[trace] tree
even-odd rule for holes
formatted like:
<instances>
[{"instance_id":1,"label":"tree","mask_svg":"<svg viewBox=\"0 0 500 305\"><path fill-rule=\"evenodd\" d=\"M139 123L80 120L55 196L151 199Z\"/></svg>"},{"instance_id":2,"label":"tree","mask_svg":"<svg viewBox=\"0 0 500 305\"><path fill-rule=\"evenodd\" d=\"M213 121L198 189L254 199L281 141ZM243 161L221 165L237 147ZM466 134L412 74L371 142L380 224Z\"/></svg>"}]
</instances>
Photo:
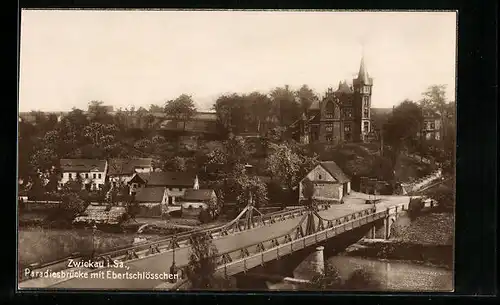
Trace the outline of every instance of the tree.
<instances>
[{"instance_id":1,"label":"tree","mask_svg":"<svg viewBox=\"0 0 500 305\"><path fill-rule=\"evenodd\" d=\"M97 122L93 122L84 128L83 133L90 142L94 151L97 150L104 153L104 156L112 151L116 149L116 138L118 130L116 126L112 124L102 124Z\"/></svg>"},{"instance_id":2,"label":"tree","mask_svg":"<svg viewBox=\"0 0 500 305\"><path fill-rule=\"evenodd\" d=\"M58 217L65 220L70 220L74 218L77 214L84 211L88 205L76 192L71 191L63 193L59 206L59 210Z\"/></svg>"},{"instance_id":3,"label":"tree","mask_svg":"<svg viewBox=\"0 0 500 305\"><path fill-rule=\"evenodd\" d=\"M285 87L278 87L272 90L270 94L274 106L278 115L279 121L281 126L288 126L297 120L300 116L300 105L297 101L295 92L290 89L288 85L285 85Z\"/></svg>"},{"instance_id":4,"label":"tree","mask_svg":"<svg viewBox=\"0 0 500 305\"><path fill-rule=\"evenodd\" d=\"M447 104L446 97L446 85L433 85L428 87L427 91L423 92L423 99L419 101L422 108L427 109L433 110L438 112L442 115L445 114L446 104Z\"/></svg>"},{"instance_id":5,"label":"tree","mask_svg":"<svg viewBox=\"0 0 500 305\"><path fill-rule=\"evenodd\" d=\"M183 94L174 100L170 100L166 102L164 109L165 113L173 118L178 121L183 121L183 129L185 132L186 125L186 121L190 119L196 112L196 108L191 96Z\"/></svg>"},{"instance_id":6,"label":"tree","mask_svg":"<svg viewBox=\"0 0 500 305\"><path fill-rule=\"evenodd\" d=\"M193 289L215 289L214 285L216 281L215 272L218 265L218 251L207 233L202 232L200 233L195 233L191 238L191 243L189 261L187 272L187 277L190 282Z\"/></svg>"},{"instance_id":7,"label":"tree","mask_svg":"<svg viewBox=\"0 0 500 305\"><path fill-rule=\"evenodd\" d=\"M421 131L423 119L421 108L413 102L408 100L405 100L394 109L386 124L384 126L384 137L385 141L392 149L392 158L393 168L395 167L397 159L402 149L413 141Z\"/></svg>"},{"instance_id":8,"label":"tree","mask_svg":"<svg viewBox=\"0 0 500 305\"><path fill-rule=\"evenodd\" d=\"M163 168L164 171L166 171L183 172L187 170L186 161L186 159L182 157L176 156L177 157L167 159L164 163Z\"/></svg>"},{"instance_id":9,"label":"tree","mask_svg":"<svg viewBox=\"0 0 500 305\"><path fill-rule=\"evenodd\" d=\"M112 124L113 122L113 118L109 112L107 107L103 105L103 101L94 101L96 100L89 102L88 109L88 114L91 122L94 122L104 124Z\"/></svg>"},{"instance_id":10,"label":"tree","mask_svg":"<svg viewBox=\"0 0 500 305\"><path fill-rule=\"evenodd\" d=\"M250 108L248 112L250 113L250 117L249 122L251 125L251 129L256 132L261 134L264 133L272 126L274 114L273 112L274 110L271 99L266 95L262 94L258 92L254 92L244 97L246 103L246 107Z\"/></svg>"},{"instance_id":11,"label":"tree","mask_svg":"<svg viewBox=\"0 0 500 305\"><path fill-rule=\"evenodd\" d=\"M164 111L164 107L158 106L160 105L151 104L148 111L151 113L163 113Z\"/></svg>"},{"instance_id":12,"label":"tree","mask_svg":"<svg viewBox=\"0 0 500 305\"><path fill-rule=\"evenodd\" d=\"M266 205L268 201L266 184L259 178L254 176L250 176L243 172L234 175L234 181L233 189L237 195L236 199L239 206L242 207L246 206L251 200L255 207L258 208Z\"/></svg>"},{"instance_id":13,"label":"tree","mask_svg":"<svg viewBox=\"0 0 500 305\"><path fill-rule=\"evenodd\" d=\"M36 150L35 150L33 154L30 159L30 164L33 169L38 172L46 172L50 170L53 166L57 165L58 161L59 161L58 157L56 153L53 149L49 148L41 148Z\"/></svg>"},{"instance_id":14,"label":"tree","mask_svg":"<svg viewBox=\"0 0 500 305\"><path fill-rule=\"evenodd\" d=\"M306 200L308 206L312 206L313 204L313 197L315 192L315 188L313 183L310 179L306 177L302 182L302 195Z\"/></svg>"},{"instance_id":15,"label":"tree","mask_svg":"<svg viewBox=\"0 0 500 305\"><path fill-rule=\"evenodd\" d=\"M304 84L296 93L299 104L300 102L302 112L307 113L308 110L312 103L318 99L318 97L314 92L314 91Z\"/></svg>"},{"instance_id":16,"label":"tree","mask_svg":"<svg viewBox=\"0 0 500 305\"><path fill-rule=\"evenodd\" d=\"M297 185L299 178L300 165L302 161L298 154L292 151L290 147L284 144L275 145L274 152L268 156L267 161L268 168L271 175L280 181L290 190L291 190Z\"/></svg>"}]
</instances>

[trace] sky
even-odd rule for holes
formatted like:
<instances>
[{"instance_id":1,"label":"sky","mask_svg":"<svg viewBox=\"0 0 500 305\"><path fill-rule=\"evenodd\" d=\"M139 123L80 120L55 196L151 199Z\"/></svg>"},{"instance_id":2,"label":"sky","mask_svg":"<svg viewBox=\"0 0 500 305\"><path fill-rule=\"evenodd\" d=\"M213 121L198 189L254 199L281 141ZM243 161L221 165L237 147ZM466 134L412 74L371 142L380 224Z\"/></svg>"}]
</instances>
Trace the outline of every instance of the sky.
<instances>
[{"instance_id":1,"label":"sky","mask_svg":"<svg viewBox=\"0 0 500 305\"><path fill-rule=\"evenodd\" d=\"M98 100L118 108L160 105L184 93L191 95L199 110L209 110L219 95L230 92L249 93L256 90L265 93L278 86L288 85L294 90L305 84L321 95L330 87L337 88L338 82L356 77L363 54L368 72L373 81L372 108L392 107L405 99L418 101L428 86L436 84L447 85L447 98L453 101L455 97L456 30L456 12L359 12L303 11L166 11L22 10L21 21L19 111L68 111L75 107L86 110L89 101Z\"/></svg>"}]
</instances>

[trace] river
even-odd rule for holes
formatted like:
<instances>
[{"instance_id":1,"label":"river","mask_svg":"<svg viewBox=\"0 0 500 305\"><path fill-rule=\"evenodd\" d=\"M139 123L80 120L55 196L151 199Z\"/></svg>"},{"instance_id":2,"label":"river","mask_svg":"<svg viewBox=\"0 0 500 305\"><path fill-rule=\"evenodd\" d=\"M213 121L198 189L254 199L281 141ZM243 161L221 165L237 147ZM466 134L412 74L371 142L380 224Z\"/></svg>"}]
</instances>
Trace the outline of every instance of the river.
<instances>
[{"instance_id":1,"label":"river","mask_svg":"<svg viewBox=\"0 0 500 305\"><path fill-rule=\"evenodd\" d=\"M430 264L431 260L425 262L415 262L408 260L382 259L377 256L364 256L356 255L350 252L324 259L336 269L343 280L348 279L354 270L361 269L371 275L372 279L379 284L379 291L402 291L406 292L425 291L453 291L453 269ZM407 242L414 242L416 246L429 242L439 251L432 251L433 246L412 251L426 251L428 257L436 256L436 252L444 257L453 256L449 240L453 235L453 218L449 214L433 213L412 220L408 217L401 217L397 222L401 227ZM294 278L310 279L310 262L308 258L294 270ZM301 290L301 287L286 283L280 283L274 284L268 283L268 289L273 290ZM408 251L395 245L401 256L410 256ZM433 235L427 236L430 231ZM443 250L447 253L439 253Z\"/></svg>"},{"instance_id":2,"label":"river","mask_svg":"<svg viewBox=\"0 0 500 305\"><path fill-rule=\"evenodd\" d=\"M353 271L359 268L363 269L372 275L373 279L380 284L380 291L403 291L408 292L423 291L452 291L453 287L453 272L447 269L422 265L413 263L365 258L345 256L336 256L328 259L328 262L334 266L338 271L341 278L348 278ZM268 283L269 290L300 290L300 287L293 284L283 282L274 284ZM297 270L294 274L294 278L307 278L307 275Z\"/></svg>"}]
</instances>

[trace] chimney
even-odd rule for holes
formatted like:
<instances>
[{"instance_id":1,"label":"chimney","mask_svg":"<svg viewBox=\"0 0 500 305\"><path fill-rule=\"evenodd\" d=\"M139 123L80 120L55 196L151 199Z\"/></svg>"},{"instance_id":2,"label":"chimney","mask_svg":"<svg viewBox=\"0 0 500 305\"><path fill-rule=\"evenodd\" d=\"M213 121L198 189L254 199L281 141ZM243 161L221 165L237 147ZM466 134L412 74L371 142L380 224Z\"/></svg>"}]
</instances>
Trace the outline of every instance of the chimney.
<instances>
[{"instance_id":1,"label":"chimney","mask_svg":"<svg viewBox=\"0 0 500 305\"><path fill-rule=\"evenodd\" d=\"M195 177L193 189L198 190L199 188L199 183L197 175Z\"/></svg>"}]
</instances>

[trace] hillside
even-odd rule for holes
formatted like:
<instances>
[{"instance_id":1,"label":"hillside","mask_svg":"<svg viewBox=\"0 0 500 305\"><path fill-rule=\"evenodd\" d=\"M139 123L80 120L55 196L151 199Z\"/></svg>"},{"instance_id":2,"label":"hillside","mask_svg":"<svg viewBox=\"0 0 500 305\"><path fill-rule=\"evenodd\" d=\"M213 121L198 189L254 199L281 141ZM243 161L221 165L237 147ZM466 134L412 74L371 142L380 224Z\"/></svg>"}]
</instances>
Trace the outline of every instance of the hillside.
<instances>
[{"instance_id":1,"label":"hillside","mask_svg":"<svg viewBox=\"0 0 500 305\"><path fill-rule=\"evenodd\" d=\"M347 174L352 177L358 177L363 176L376 178L382 180L389 181L394 177L396 181L403 182L412 180L425 175L432 170L431 166L425 164L402 154L398 157L394 174L391 161L387 156L380 156L380 145L377 143L352 143L334 147L323 145L313 145L313 149L320 156L320 160L326 161L331 160L336 162L343 170Z\"/></svg>"}]
</instances>

